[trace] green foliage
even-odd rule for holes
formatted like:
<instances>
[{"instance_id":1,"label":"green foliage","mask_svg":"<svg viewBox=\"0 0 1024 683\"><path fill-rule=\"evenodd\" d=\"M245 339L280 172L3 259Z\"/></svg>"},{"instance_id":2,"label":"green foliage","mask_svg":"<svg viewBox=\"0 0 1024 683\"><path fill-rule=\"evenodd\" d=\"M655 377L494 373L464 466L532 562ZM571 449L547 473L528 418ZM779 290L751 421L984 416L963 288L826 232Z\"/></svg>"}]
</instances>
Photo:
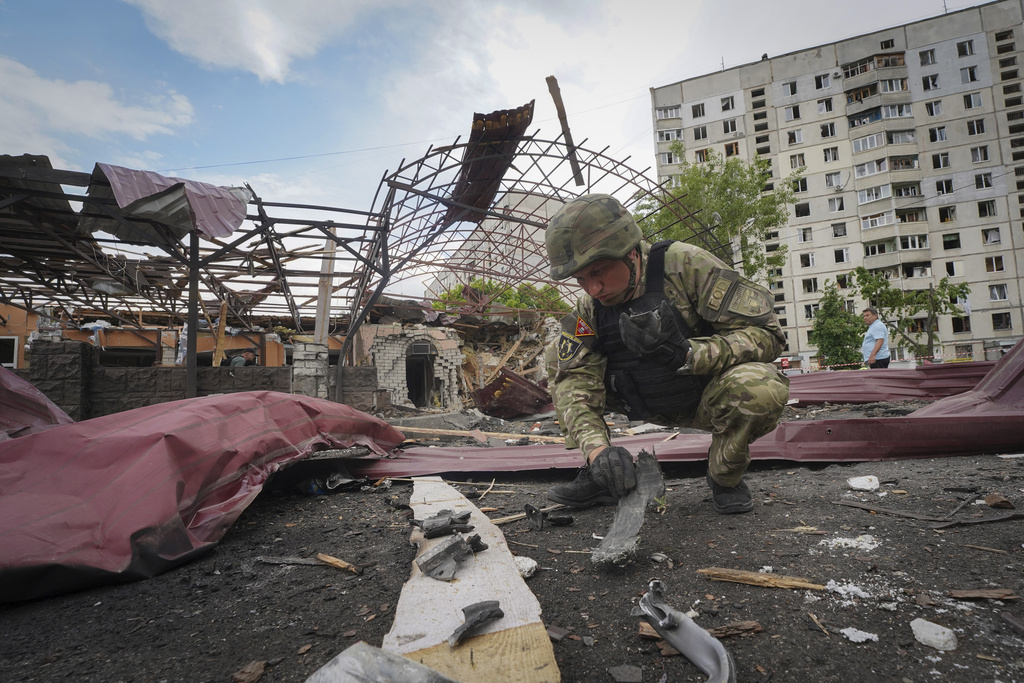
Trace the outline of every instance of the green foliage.
<instances>
[{"instance_id":1,"label":"green foliage","mask_svg":"<svg viewBox=\"0 0 1024 683\"><path fill-rule=\"evenodd\" d=\"M939 315L962 315L962 311L954 301L965 299L971 291L967 283L951 284L946 276L938 284L926 290L905 290L894 288L883 275L873 273L862 267L858 267L853 274L860 297L868 301L878 309L880 318L888 324L895 325L894 336L898 336L912 351L914 356L921 357L931 356L936 340L936 322ZM925 319L923 327L917 323L923 315Z\"/></svg>"},{"instance_id":2,"label":"green foliage","mask_svg":"<svg viewBox=\"0 0 1024 683\"><path fill-rule=\"evenodd\" d=\"M529 283L522 283L516 289L495 281L476 278L468 285L457 285L441 294L431 306L437 310L456 311L468 302L465 289L469 288L474 291L473 300L489 300L490 304L525 310L535 310L545 313L565 313L572 309L570 305L562 299L561 294L557 287L548 284L539 288Z\"/></svg>"},{"instance_id":3,"label":"green foliage","mask_svg":"<svg viewBox=\"0 0 1024 683\"><path fill-rule=\"evenodd\" d=\"M812 330L812 338L817 347L821 365L835 367L839 369L858 369L862 362L860 347L863 336L863 322L861 316L847 310L844 297L840 294L835 284L830 281L825 281L824 292L819 302L819 309L814 318Z\"/></svg>"},{"instance_id":4,"label":"green foliage","mask_svg":"<svg viewBox=\"0 0 1024 683\"><path fill-rule=\"evenodd\" d=\"M770 233L787 224L790 216L789 205L795 203L794 184L802 175L802 168L792 172L788 177L775 183L772 190L765 191L766 181L771 178L771 162L769 158L758 156L747 162L737 157L726 158L709 148L705 163L682 162L668 194L697 215L698 220L708 226L722 244L738 243L742 271L749 279L766 283L772 281L769 272L786 264L788 248L784 245L770 253L765 251L765 243ZM638 204L636 217L645 236L652 240L673 239L706 246L682 223L671 224L678 219L670 210L663 209L652 214L657 205L653 200ZM673 145L673 153L685 160L685 149L680 141Z\"/></svg>"}]
</instances>

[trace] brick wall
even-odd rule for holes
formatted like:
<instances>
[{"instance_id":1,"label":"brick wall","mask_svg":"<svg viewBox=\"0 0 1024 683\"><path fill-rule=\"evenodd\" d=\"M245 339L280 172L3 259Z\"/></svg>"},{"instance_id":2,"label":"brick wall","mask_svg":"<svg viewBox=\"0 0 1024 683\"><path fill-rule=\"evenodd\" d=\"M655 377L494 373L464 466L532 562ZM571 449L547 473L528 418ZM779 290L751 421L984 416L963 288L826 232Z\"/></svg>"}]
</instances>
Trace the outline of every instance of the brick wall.
<instances>
[{"instance_id":1,"label":"brick wall","mask_svg":"<svg viewBox=\"0 0 1024 683\"><path fill-rule=\"evenodd\" d=\"M403 329L396 328L389 336L378 336L371 342L369 355L377 371L379 388L388 390L392 404L410 404L407 376L407 358L414 342L429 341L434 351L432 370L436 385L435 398L440 407L449 410L461 410L462 404L459 394L463 356L457 331L444 328L428 328L424 326L415 326Z\"/></svg>"}]
</instances>

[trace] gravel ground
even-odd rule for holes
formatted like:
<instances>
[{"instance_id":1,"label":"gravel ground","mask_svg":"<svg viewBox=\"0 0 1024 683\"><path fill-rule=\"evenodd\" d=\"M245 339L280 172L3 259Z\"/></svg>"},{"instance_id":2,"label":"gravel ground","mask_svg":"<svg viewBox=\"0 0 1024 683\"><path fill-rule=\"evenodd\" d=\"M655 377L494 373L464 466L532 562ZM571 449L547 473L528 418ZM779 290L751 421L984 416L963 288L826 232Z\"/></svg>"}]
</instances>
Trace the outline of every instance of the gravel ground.
<instances>
[{"instance_id":1,"label":"gravel ground","mask_svg":"<svg viewBox=\"0 0 1024 683\"><path fill-rule=\"evenodd\" d=\"M984 496L997 492L1018 509L1024 508L1024 459L987 456L823 466L756 462L747 477L757 503L752 513L738 516L715 515L703 477L703 465L676 465L664 471L669 487L661 509L647 514L637 555L621 566L596 568L587 554L612 522L612 507L573 511L574 524L535 531L522 521L501 526L513 551L536 559L541 569L526 581L540 602L546 624L569 630L553 647L563 681L612 681L611 667L639 667L643 681L703 681L706 677L684 657L663 652L657 641L639 636L639 618L629 614L653 577L667 585L667 601L710 630L748 621L749 634L720 637L736 662L737 681L1024 681L1024 637L1003 615L1024 619L1024 533L1019 519L932 529L936 523L908 515L976 522L1015 511L985 505ZM216 549L191 563L150 580L0 607L0 681L229 681L248 664L264 669L260 681L301 681L358 639L380 646L416 552L409 542L409 483L395 482L322 496L266 491L248 508ZM573 472L515 474L498 477L494 492L476 503L497 518L521 511L527 502L542 506L547 486ZM787 589L712 580L698 571L711 566L803 578L824 589ZM957 649L943 652L918 642L910 626L918 618L953 630ZM900 406L876 405L790 411L788 419L836 417L840 414L902 414ZM364 568L361 576L324 565L296 564L286 558L308 558L323 552ZM870 475L880 480L877 491L853 492L847 480ZM952 592L983 590L996 597L966 598ZM465 494L487 488L458 483ZM844 502L889 510L873 512Z\"/></svg>"}]
</instances>

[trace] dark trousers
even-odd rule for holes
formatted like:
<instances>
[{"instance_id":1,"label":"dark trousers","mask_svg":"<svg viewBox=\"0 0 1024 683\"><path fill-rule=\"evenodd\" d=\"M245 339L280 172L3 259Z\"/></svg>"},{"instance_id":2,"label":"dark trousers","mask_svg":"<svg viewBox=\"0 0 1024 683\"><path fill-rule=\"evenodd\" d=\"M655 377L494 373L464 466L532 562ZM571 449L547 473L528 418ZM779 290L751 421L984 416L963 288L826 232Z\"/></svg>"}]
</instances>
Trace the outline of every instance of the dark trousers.
<instances>
[{"instance_id":1,"label":"dark trousers","mask_svg":"<svg viewBox=\"0 0 1024 683\"><path fill-rule=\"evenodd\" d=\"M890 358L883 359L878 359L873 363L869 364L869 368L873 369L880 368L886 368L889 366Z\"/></svg>"}]
</instances>

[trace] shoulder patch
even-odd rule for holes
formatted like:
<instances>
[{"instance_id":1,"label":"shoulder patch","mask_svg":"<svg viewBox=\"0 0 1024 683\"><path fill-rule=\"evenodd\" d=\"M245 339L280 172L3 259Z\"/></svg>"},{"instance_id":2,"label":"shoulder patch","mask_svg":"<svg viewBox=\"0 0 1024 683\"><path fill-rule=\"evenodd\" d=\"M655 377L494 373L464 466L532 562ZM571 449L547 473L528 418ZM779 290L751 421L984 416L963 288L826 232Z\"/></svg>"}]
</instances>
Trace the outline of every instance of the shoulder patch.
<instances>
[{"instance_id":1,"label":"shoulder patch","mask_svg":"<svg viewBox=\"0 0 1024 683\"><path fill-rule=\"evenodd\" d=\"M580 317L577 317L576 321L574 334L578 337L593 336L596 334L590 325Z\"/></svg>"},{"instance_id":2,"label":"shoulder patch","mask_svg":"<svg viewBox=\"0 0 1024 683\"><path fill-rule=\"evenodd\" d=\"M766 297L763 290L741 282L728 309L729 312L744 318L758 321L767 320L767 315L772 312L773 301Z\"/></svg>"},{"instance_id":3,"label":"shoulder patch","mask_svg":"<svg viewBox=\"0 0 1024 683\"><path fill-rule=\"evenodd\" d=\"M563 331L559 339L557 349L559 362L567 362L573 359L583 347L583 341L578 337L570 333Z\"/></svg>"},{"instance_id":4,"label":"shoulder patch","mask_svg":"<svg viewBox=\"0 0 1024 683\"><path fill-rule=\"evenodd\" d=\"M563 317L560 322L562 334L572 337L589 349L593 349L597 339L597 334L593 325L586 320L578 312L571 312Z\"/></svg>"}]
</instances>

